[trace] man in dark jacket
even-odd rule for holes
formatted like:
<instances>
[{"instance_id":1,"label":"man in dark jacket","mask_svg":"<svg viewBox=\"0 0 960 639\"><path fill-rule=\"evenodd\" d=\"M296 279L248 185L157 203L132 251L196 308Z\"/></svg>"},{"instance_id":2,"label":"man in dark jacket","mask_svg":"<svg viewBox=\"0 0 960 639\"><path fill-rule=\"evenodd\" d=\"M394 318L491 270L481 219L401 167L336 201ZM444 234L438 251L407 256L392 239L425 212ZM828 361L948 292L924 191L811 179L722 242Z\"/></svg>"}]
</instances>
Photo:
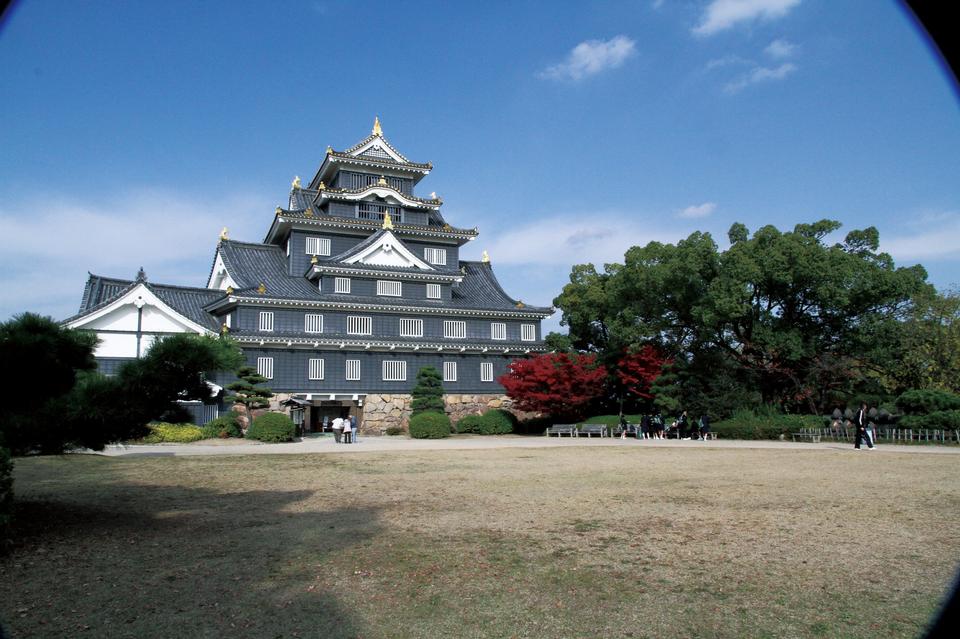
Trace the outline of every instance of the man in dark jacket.
<instances>
[{"instance_id":1,"label":"man in dark jacket","mask_svg":"<svg viewBox=\"0 0 960 639\"><path fill-rule=\"evenodd\" d=\"M861 440L865 440L870 450L874 450L874 446L867 433L868 419L868 411L866 402L862 402L855 418L855 426L856 430L855 441L855 450L861 450Z\"/></svg>"}]
</instances>

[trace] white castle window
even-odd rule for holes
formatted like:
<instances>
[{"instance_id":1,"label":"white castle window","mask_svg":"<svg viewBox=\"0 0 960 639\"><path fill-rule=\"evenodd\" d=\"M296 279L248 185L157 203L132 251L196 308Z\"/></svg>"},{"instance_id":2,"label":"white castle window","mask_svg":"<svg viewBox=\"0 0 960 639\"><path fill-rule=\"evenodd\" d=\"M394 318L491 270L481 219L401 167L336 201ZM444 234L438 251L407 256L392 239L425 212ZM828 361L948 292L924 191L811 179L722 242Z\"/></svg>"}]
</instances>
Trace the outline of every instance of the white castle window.
<instances>
[{"instance_id":1,"label":"white castle window","mask_svg":"<svg viewBox=\"0 0 960 639\"><path fill-rule=\"evenodd\" d=\"M272 332L274 329L274 312L259 312L259 330L263 332Z\"/></svg>"},{"instance_id":2,"label":"white castle window","mask_svg":"<svg viewBox=\"0 0 960 639\"><path fill-rule=\"evenodd\" d=\"M480 366L480 372L481 382L493 382L493 362L482 362Z\"/></svg>"},{"instance_id":3,"label":"white castle window","mask_svg":"<svg viewBox=\"0 0 960 639\"><path fill-rule=\"evenodd\" d=\"M506 340L506 323L500 323L494 322L490 324L491 332L491 340Z\"/></svg>"},{"instance_id":4,"label":"white castle window","mask_svg":"<svg viewBox=\"0 0 960 639\"><path fill-rule=\"evenodd\" d=\"M444 330L444 337L454 339L462 339L466 337L466 321L457 321L447 320L443 322Z\"/></svg>"},{"instance_id":5,"label":"white castle window","mask_svg":"<svg viewBox=\"0 0 960 639\"><path fill-rule=\"evenodd\" d=\"M324 380L324 360L320 358L310 358L308 366L308 380Z\"/></svg>"},{"instance_id":6,"label":"white castle window","mask_svg":"<svg viewBox=\"0 0 960 639\"><path fill-rule=\"evenodd\" d=\"M382 377L383 381L406 381L406 361L400 360L383 360L383 366Z\"/></svg>"},{"instance_id":7,"label":"white castle window","mask_svg":"<svg viewBox=\"0 0 960 639\"><path fill-rule=\"evenodd\" d=\"M423 319L400 319L399 333L401 337L423 337Z\"/></svg>"},{"instance_id":8,"label":"white castle window","mask_svg":"<svg viewBox=\"0 0 960 639\"><path fill-rule=\"evenodd\" d=\"M308 333L323 333L323 315L317 314L305 314L304 325L304 331Z\"/></svg>"},{"instance_id":9,"label":"white castle window","mask_svg":"<svg viewBox=\"0 0 960 639\"><path fill-rule=\"evenodd\" d=\"M428 263L436 265L446 265L447 261L447 253L445 249L429 248L424 248L424 258Z\"/></svg>"},{"instance_id":10,"label":"white castle window","mask_svg":"<svg viewBox=\"0 0 960 639\"><path fill-rule=\"evenodd\" d=\"M443 362L443 381L448 382L457 382L457 362Z\"/></svg>"},{"instance_id":11,"label":"white castle window","mask_svg":"<svg viewBox=\"0 0 960 639\"><path fill-rule=\"evenodd\" d=\"M351 282L350 278L336 277L334 279L335 293L345 294L349 294L351 291Z\"/></svg>"},{"instance_id":12,"label":"white castle window","mask_svg":"<svg viewBox=\"0 0 960 639\"><path fill-rule=\"evenodd\" d=\"M329 238L325 238L313 236L308 236L306 239L306 254L311 255L316 255L329 256L331 253L331 242Z\"/></svg>"},{"instance_id":13,"label":"white castle window","mask_svg":"<svg viewBox=\"0 0 960 639\"><path fill-rule=\"evenodd\" d=\"M273 369L274 357L258 357L257 362L257 373L267 379L273 379Z\"/></svg>"},{"instance_id":14,"label":"white castle window","mask_svg":"<svg viewBox=\"0 0 960 639\"><path fill-rule=\"evenodd\" d=\"M345 379L348 381L360 381L360 360L346 360L345 373Z\"/></svg>"},{"instance_id":15,"label":"white castle window","mask_svg":"<svg viewBox=\"0 0 960 639\"><path fill-rule=\"evenodd\" d=\"M521 324L521 341L536 341L536 325L532 324Z\"/></svg>"},{"instance_id":16,"label":"white castle window","mask_svg":"<svg viewBox=\"0 0 960 639\"><path fill-rule=\"evenodd\" d=\"M426 284L426 297L429 299L441 299L441 288L439 284Z\"/></svg>"},{"instance_id":17,"label":"white castle window","mask_svg":"<svg viewBox=\"0 0 960 639\"><path fill-rule=\"evenodd\" d=\"M377 295L384 296L396 296L398 297L402 295L402 283L398 281L391 281L377 280Z\"/></svg>"},{"instance_id":18,"label":"white castle window","mask_svg":"<svg viewBox=\"0 0 960 639\"><path fill-rule=\"evenodd\" d=\"M347 333L353 335L372 335L372 318L368 316L347 316Z\"/></svg>"}]
</instances>

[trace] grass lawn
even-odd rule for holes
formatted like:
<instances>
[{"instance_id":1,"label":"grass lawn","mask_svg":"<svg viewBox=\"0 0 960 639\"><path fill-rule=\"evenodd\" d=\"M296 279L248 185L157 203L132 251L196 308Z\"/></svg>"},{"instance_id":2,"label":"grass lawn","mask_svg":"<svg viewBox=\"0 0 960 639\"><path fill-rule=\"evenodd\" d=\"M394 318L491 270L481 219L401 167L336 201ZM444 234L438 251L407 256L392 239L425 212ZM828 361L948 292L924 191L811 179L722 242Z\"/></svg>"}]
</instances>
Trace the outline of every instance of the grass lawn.
<instances>
[{"instance_id":1,"label":"grass lawn","mask_svg":"<svg viewBox=\"0 0 960 639\"><path fill-rule=\"evenodd\" d=\"M331 455L115 458L81 456L17 459L18 540L11 554L0 560L0 615L16 637L808 637L914 637L921 631L950 582L960 550L960 479L956 456L853 451L571 447Z\"/></svg>"}]
</instances>

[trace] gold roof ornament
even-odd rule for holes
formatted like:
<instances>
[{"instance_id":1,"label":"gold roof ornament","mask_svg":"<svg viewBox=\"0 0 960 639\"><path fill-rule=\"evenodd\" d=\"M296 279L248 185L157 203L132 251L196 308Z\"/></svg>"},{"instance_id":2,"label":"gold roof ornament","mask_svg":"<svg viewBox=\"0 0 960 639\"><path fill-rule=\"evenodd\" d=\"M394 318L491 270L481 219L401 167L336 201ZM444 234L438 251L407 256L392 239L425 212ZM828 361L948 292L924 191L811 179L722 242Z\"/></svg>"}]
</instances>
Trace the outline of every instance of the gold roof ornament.
<instances>
[{"instance_id":1,"label":"gold roof ornament","mask_svg":"<svg viewBox=\"0 0 960 639\"><path fill-rule=\"evenodd\" d=\"M485 249L482 253L482 255L481 259L482 263L490 263L490 258L488 253Z\"/></svg>"},{"instance_id":2,"label":"gold roof ornament","mask_svg":"<svg viewBox=\"0 0 960 639\"><path fill-rule=\"evenodd\" d=\"M310 263L312 264L316 264L320 261L319 260L317 255L313 255L311 258Z\"/></svg>"},{"instance_id":3,"label":"gold roof ornament","mask_svg":"<svg viewBox=\"0 0 960 639\"><path fill-rule=\"evenodd\" d=\"M290 186L294 189L302 189L300 177L297 174L293 180Z\"/></svg>"},{"instance_id":4,"label":"gold roof ornament","mask_svg":"<svg viewBox=\"0 0 960 639\"><path fill-rule=\"evenodd\" d=\"M382 137L383 134L381 125L378 116L375 116L375 120L372 131L373 135Z\"/></svg>"},{"instance_id":5,"label":"gold roof ornament","mask_svg":"<svg viewBox=\"0 0 960 639\"><path fill-rule=\"evenodd\" d=\"M228 286L225 290L225 291L227 294L228 295L233 295L235 289L231 286Z\"/></svg>"},{"instance_id":6,"label":"gold roof ornament","mask_svg":"<svg viewBox=\"0 0 960 639\"><path fill-rule=\"evenodd\" d=\"M221 326L220 331L221 335L225 335L229 333L229 328L225 322Z\"/></svg>"},{"instance_id":7,"label":"gold roof ornament","mask_svg":"<svg viewBox=\"0 0 960 639\"><path fill-rule=\"evenodd\" d=\"M382 228L390 230L394 229L391 217L388 211L384 215Z\"/></svg>"},{"instance_id":8,"label":"gold roof ornament","mask_svg":"<svg viewBox=\"0 0 960 639\"><path fill-rule=\"evenodd\" d=\"M430 196L432 200L437 200L437 196L436 192L431 192Z\"/></svg>"},{"instance_id":9,"label":"gold roof ornament","mask_svg":"<svg viewBox=\"0 0 960 639\"><path fill-rule=\"evenodd\" d=\"M225 227L223 227L220 233L219 238L221 241L228 240L228 229L225 225Z\"/></svg>"},{"instance_id":10,"label":"gold roof ornament","mask_svg":"<svg viewBox=\"0 0 960 639\"><path fill-rule=\"evenodd\" d=\"M280 206L276 207L275 214L277 216L281 215L282 210Z\"/></svg>"},{"instance_id":11,"label":"gold roof ornament","mask_svg":"<svg viewBox=\"0 0 960 639\"><path fill-rule=\"evenodd\" d=\"M304 216L310 218L314 217L313 216L313 212L312 207L308 206L304 211Z\"/></svg>"},{"instance_id":12,"label":"gold roof ornament","mask_svg":"<svg viewBox=\"0 0 960 639\"><path fill-rule=\"evenodd\" d=\"M326 189L326 186L324 181L321 181L319 184L318 188L319 190L323 190Z\"/></svg>"},{"instance_id":13,"label":"gold roof ornament","mask_svg":"<svg viewBox=\"0 0 960 639\"><path fill-rule=\"evenodd\" d=\"M326 149L326 154L328 154L328 155L333 153L333 151L332 147L328 145Z\"/></svg>"},{"instance_id":14,"label":"gold roof ornament","mask_svg":"<svg viewBox=\"0 0 960 639\"><path fill-rule=\"evenodd\" d=\"M516 305L516 308L521 309L525 307L525 305L522 301L518 301Z\"/></svg>"},{"instance_id":15,"label":"gold roof ornament","mask_svg":"<svg viewBox=\"0 0 960 639\"><path fill-rule=\"evenodd\" d=\"M386 180L384 175L381 175L378 181L378 185L381 186L388 186L388 184Z\"/></svg>"},{"instance_id":16,"label":"gold roof ornament","mask_svg":"<svg viewBox=\"0 0 960 639\"><path fill-rule=\"evenodd\" d=\"M257 288L257 292L262 295L266 293L266 288L265 284L261 282Z\"/></svg>"}]
</instances>

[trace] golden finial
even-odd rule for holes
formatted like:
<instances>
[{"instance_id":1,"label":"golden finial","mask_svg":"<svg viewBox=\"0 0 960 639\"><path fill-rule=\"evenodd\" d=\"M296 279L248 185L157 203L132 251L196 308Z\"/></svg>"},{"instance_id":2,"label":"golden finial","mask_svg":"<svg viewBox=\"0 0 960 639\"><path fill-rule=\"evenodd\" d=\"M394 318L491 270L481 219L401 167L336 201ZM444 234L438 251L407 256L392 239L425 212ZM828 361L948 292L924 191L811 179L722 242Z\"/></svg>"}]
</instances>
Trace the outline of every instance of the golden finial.
<instances>
[{"instance_id":1,"label":"golden finial","mask_svg":"<svg viewBox=\"0 0 960 639\"><path fill-rule=\"evenodd\" d=\"M383 222L382 229L393 229L393 225L391 217L389 212L385 212Z\"/></svg>"},{"instance_id":2,"label":"golden finial","mask_svg":"<svg viewBox=\"0 0 960 639\"><path fill-rule=\"evenodd\" d=\"M376 136L383 136L381 125L378 116L375 116L375 120L372 131L372 134Z\"/></svg>"},{"instance_id":3,"label":"golden finial","mask_svg":"<svg viewBox=\"0 0 960 639\"><path fill-rule=\"evenodd\" d=\"M321 190L327 189L326 188L326 186L323 180L319 184L318 189Z\"/></svg>"},{"instance_id":4,"label":"golden finial","mask_svg":"<svg viewBox=\"0 0 960 639\"><path fill-rule=\"evenodd\" d=\"M229 328L226 323L223 323L220 330L221 335L225 335L229 332Z\"/></svg>"},{"instance_id":5,"label":"golden finial","mask_svg":"<svg viewBox=\"0 0 960 639\"><path fill-rule=\"evenodd\" d=\"M313 216L313 212L312 207L308 206L304 211L304 216L309 218Z\"/></svg>"},{"instance_id":6,"label":"golden finial","mask_svg":"<svg viewBox=\"0 0 960 639\"><path fill-rule=\"evenodd\" d=\"M219 238L221 241L228 240L228 229L227 227L223 227L220 233Z\"/></svg>"},{"instance_id":7,"label":"golden finial","mask_svg":"<svg viewBox=\"0 0 960 639\"><path fill-rule=\"evenodd\" d=\"M297 175L292 182L291 187L294 189L301 189L301 181L299 176Z\"/></svg>"},{"instance_id":8,"label":"golden finial","mask_svg":"<svg viewBox=\"0 0 960 639\"><path fill-rule=\"evenodd\" d=\"M261 282L258 287L257 289L258 293L262 295L266 293L266 288L265 284Z\"/></svg>"},{"instance_id":9,"label":"golden finial","mask_svg":"<svg viewBox=\"0 0 960 639\"><path fill-rule=\"evenodd\" d=\"M378 185L381 186L388 186L388 184L384 176L382 175L381 175L378 181Z\"/></svg>"},{"instance_id":10,"label":"golden finial","mask_svg":"<svg viewBox=\"0 0 960 639\"><path fill-rule=\"evenodd\" d=\"M525 304L521 301L518 301L516 305L516 308L520 309L524 308Z\"/></svg>"},{"instance_id":11,"label":"golden finial","mask_svg":"<svg viewBox=\"0 0 960 639\"><path fill-rule=\"evenodd\" d=\"M481 259L482 263L490 263L490 258L488 253L485 249L482 253L482 257Z\"/></svg>"},{"instance_id":12,"label":"golden finial","mask_svg":"<svg viewBox=\"0 0 960 639\"><path fill-rule=\"evenodd\" d=\"M431 192L430 196L432 200L437 200L437 196L436 192Z\"/></svg>"},{"instance_id":13,"label":"golden finial","mask_svg":"<svg viewBox=\"0 0 960 639\"><path fill-rule=\"evenodd\" d=\"M232 286L228 286L225 291L228 294L226 295L231 295L234 293L234 289Z\"/></svg>"},{"instance_id":14,"label":"golden finial","mask_svg":"<svg viewBox=\"0 0 960 639\"><path fill-rule=\"evenodd\" d=\"M326 149L326 154L328 154L328 155L333 153L333 151L332 147L328 145Z\"/></svg>"},{"instance_id":15,"label":"golden finial","mask_svg":"<svg viewBox=\"0 0 960 639\"><path fill-rule=\"evenodd\" d=\"M319 260L317 255L313 255L311 258L310 263L313 264L317 264Z\"/></svg>"},{"instance_id":16,"label":"golden finial","mask_svg":"<svg viewBox=\"0 0 960 639\"><path fill-rule=\"evenodd\" d=\"M275 215L277 216L281 215L282 210L281 207L277 206L275 210Z\"/></svg>"}]
</instances>

